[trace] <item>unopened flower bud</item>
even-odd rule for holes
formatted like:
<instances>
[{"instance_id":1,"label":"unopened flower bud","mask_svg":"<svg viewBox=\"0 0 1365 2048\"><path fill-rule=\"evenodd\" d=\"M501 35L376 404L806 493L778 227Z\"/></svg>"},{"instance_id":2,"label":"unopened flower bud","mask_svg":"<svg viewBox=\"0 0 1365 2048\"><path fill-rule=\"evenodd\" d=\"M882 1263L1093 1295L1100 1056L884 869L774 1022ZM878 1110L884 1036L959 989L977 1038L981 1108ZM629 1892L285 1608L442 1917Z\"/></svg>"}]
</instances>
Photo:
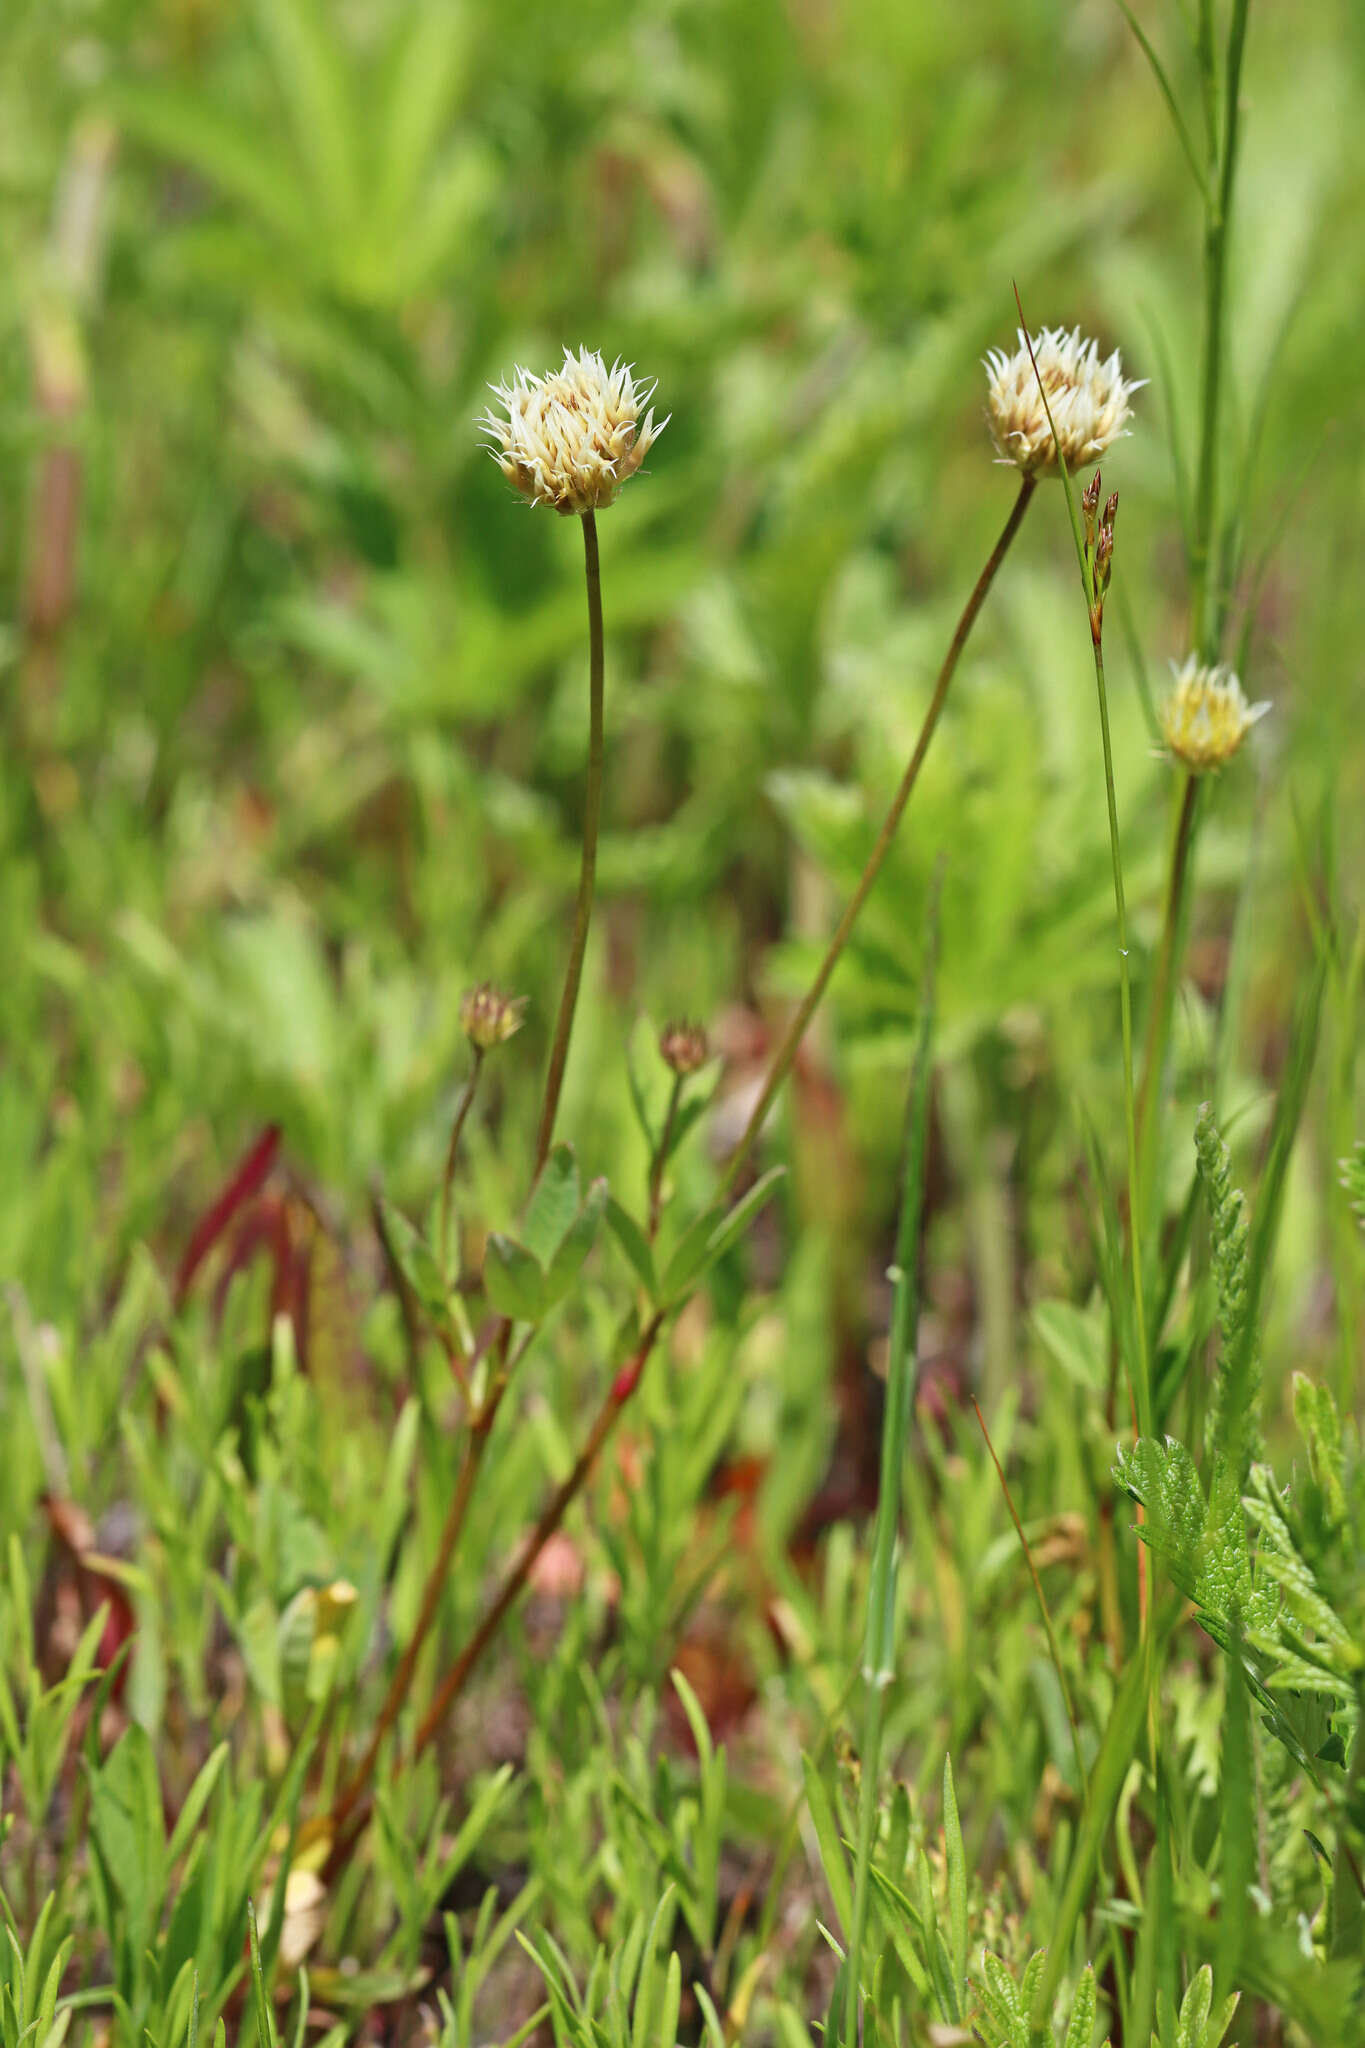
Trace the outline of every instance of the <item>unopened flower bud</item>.
<instances>
[{"instance_id":1,"label":"unopened flower bud","mask_svg":"<svg viewBox=\"0 0 1365 2048\"><path fill-rule=\"evenodd\" d=\"M1082 496L1085 541L1087 550L1093 550L1096 536L1096 515L1101 487L1101 471L1097 469L1090 483L1085 489Z\"/></svg>"},{"instance_id":2,"label":"unopened flower bud","mask_svg":"<svg viewBox=\"0 0 1365 2048\"><path fill-rule=\"evenodd\" d=\"M460 1024L467 1038L479 1052L485 1052L509 1039L521 1027L526 999L512 997L487 982L467 991L460 1004Z\"/></svg>"},{"instance_id":3,"label":"unopened flower bud","mask_svg":"<svg viewBox=\"0 0 1365 2048\"><path fill-rule=\"evenodd\" d=\"M1102 521L1102 525L1112 530L1116 522L1116 516L1119 499L1119 494L1116 489L1107 501L1104 510Z\"/></svg>"},{"instance_id":4,"label":"unopened flower bud","mask_svg":"<svg viewBox=\"0 0 1365 2048\"><path fill-rule=\"evenodd\" d=\"M709 1059L709 1048L706 1033L700 1025L677 1020L666 1024L660 1035L659 1050L663 1061L676 1076L685 1077L697 1072Z\"/></svg>"},{"instance_id":5,"label":"unopened flower bud","mask_svg":"<svg viewBox=\"0 0 1365 2048\"><path fill-rule=\"evenodd\" d=\"M1095 548L1094 569L1095 590L1097 599L1102 600L1107 591L1111 576L1114 535L1112 523L1105 523L1100 528Z\"/></svg>"}]
</instances>

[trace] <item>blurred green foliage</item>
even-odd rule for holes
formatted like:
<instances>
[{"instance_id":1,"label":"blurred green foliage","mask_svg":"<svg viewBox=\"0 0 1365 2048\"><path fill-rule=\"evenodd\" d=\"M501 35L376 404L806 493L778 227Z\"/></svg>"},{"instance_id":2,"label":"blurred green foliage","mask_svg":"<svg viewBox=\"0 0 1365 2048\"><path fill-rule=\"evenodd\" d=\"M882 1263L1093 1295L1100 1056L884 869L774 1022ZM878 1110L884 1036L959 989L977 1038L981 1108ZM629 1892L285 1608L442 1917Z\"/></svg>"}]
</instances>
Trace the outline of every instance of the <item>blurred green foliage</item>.
<instances>
[{"instance_id":1,"label":"blurred green foliage","mask_svg":"<svg viewBox=\"0 0 1365 2048\"><path fill-rule=\"evenodd\" d=\"M33 1667L29 1587L65 1583L43 1494L76 1502L136 1619L130 1729L107 1755L87 1730L83 1809L60 1817L92 1840L99 1981L128 2041L183 2039L191 1966L206 2025L246 1984L246 1900L268 1893L311 1771L362 1729L373 1654L416 1610L450 1484L452 1399L446 1367L412 1357L373 1236L370 1191L412 1215L432 1202L465 1056L457 1001L492 976L529 997L528 1023L492 1073L466 1153L468 1214L511 1219L562 965L577 856L585 720L582 584L571 523L527 512L479 447L485 385L565 343L639 365L672 419L634 485L601 524L608 637L608 803L588 989L569 1068L564 1121L593 1175L639 1206L647 1164L622 1049L681 1009L741 1050L802 983L859 867L924 710L944 641L1002 518L1014 479L992 465L978 358L1015 328L1012 280L1033 322L1082 323L1151 382L1105 466L1123 501L1111 605L1111 692L1137 974L1156 941L1169 822L1170 769L1153 754L1149 696L1186 650L1181 523L1193 459L1201 286L1188 171L1121 11L1106 0L10 0L0 21L0 1535L27 1564L8 1574L0 1623L25 1813L46 1812L75 1697L93 1684L93 1612L67 1644L69 1682ZM681 1944L689 2038L724 2037L708 1995L799 2048L828 1962L811 1891L761 1994L760 1941L721 1885L722 1838L760 1890L801 1830L809 1867L835 1868L856 1807L850 1769L830 1770L842 1688L861 1640L862 1563L840 1504L842 1366L885 1327L883 1275L898 1195L898 1102L919 1014L926 902L945 856L923 1351L984 1389L1074 1653L1089 1763L1121 1679L1087 1654L1105 1542L1132 1566L1126 1526L1115 1535L1105 1341L1080 1120L1121 1160L1112 909L1089 654L1060 503L1046 486L969 649L906 827L844 963L775 1149L794 1167L779 1215L749 1252L726 1254L698 1317L643 1389L624 1468L598 1479L579 1599L522 1626L463 1734L457 1822L435 1760L392 1789L375 1835L376 1891L345 1878L330 1900L319 2003L348 2025L442 1976L442 2041L502 2025L477 2008L522 1956L558 2040L639 2041L676 2016ZM1248 1183L1275 1124L1293 984L1326 952L1321 1055L1276 1186L1286 1192L1261 1343L1268 1436L1282 1437L1290 1364L1357 1404L1365 1248L1340 1166L1358 1142L1365 584L1357 573L1365 284L1345 227L1365 206L1365 16L1353 0L1253 14L1232 264L1228 470L1246 504L1245 561L1226 641L1251 694L1274 702L1216 793L1177 1016L1170 1181L1178 1205L1193 1172L1194 1104L1212 1093ZM973 1971L984 1943L1003 2025L1024 2024L1010 1973L1048 1938L1082 1794L994 1473L950 1397L908 1469L905 1599L914 1678L888 1719L905 1782L883 1821L881 1910L912 1887L926 1959L949 1907L933 1811L950 1748L972 1870L1011 1873L1029 1930L972 1876ZM548 1486L563 1478L618 1331L590 1289L532 1360L532 1400L499 1434L442 1613L442 1642L463 1633L484 1585ZM199 1219L249 1143L281 1125L289 1228L311 1248L307 1371L259 1261L212 1297L172 1279ZM666 1675L732 1544L721 1616L767 1719L760 1754L689 1773L658 1751L691 1717ZM1219 1788L1207 1707L1189 1668L1175 1673L1163 1810L1184 1871L1182 1953L1202 1958ZM1299 1564L1339 1607L1358 1563L1358 1456L1349 1508L1291 1515L1259 1480L1280 1580ZM1271 1814L1261 1872L1287 1928L1315 1913L1304 1794L1266 1769ZM1251 1989L1312 2030L1345 1973L1329 1980L1269 1940ZM17 2043L68 1936L29 1920L11 1996ZM1201 1295L1157 1366L1184 1386L1213 1322ZM1104 1999L1141 1887L1113 1894L1083 1935L1112 1944ZM1179 7L1136 9L1188 95ZM761 1466L752 1513L710 1488L718 1459ZM819 1572L801 1552L811 1502L834 1460ZM789 1824L801 1749L819 1753L813 1818ZM317 1626L317 1592L340 1579L357 1593L338 1634ZM709 1197L705 1145L679 1153L676 1178L698 1210ZM12 1894L26 1905L59 1876L34 1857ZM1334 1967L1360 1939L1338 1890ZM530 1700L530 1729L509 1735L509 1690ZM143 1729L161 1744L168 1827ZM1162 2007L1162 2042L1201 2037Z\"/></svg>"}]
</instances>

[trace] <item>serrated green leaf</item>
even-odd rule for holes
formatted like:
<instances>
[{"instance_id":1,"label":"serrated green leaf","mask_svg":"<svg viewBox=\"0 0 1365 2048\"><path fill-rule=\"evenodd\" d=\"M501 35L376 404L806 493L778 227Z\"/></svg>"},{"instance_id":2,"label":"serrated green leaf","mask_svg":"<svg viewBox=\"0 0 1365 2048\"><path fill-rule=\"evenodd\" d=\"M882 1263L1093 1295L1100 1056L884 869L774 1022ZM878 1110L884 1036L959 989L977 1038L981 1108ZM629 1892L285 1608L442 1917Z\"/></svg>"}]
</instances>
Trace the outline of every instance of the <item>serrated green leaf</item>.
<instances>
[{"instance_id":1,"label":"serrated green leaf","mask_svg":"<svg viewBox=\"0 0 1365 2048\"><path fill-rule=\"evenodd\" d=\"M962 2000L965 1993L967 1969L967 1869L950 1756L945 1756L942 1785L943 1817L950 1910L952 1981L960 2018Z\"/></svg>"},{"instance_id":2,"label":"serrated green leaf","mask_svg":"<svg viewBox=\"0 0 1365 2048\"><path fill-rule=\"evenodd\" d=\"M1206 2027L1212 2006L1213 1978L1211 1968L1206 1963L1196 1972L1187 1989L1180 2008L1177 2036L1177 2048L1203 2048Z\"/></svg>"},{"instance_id":3,"label":"serrated green leaf","mask_svg":"<svg viewBox=\"0 0 1365 2048\"><path fill-rule=\"evenodd\" d=\"M1097 1999L1094 1970L1087 1964L1077 1988L1065 2037L1064 2048L1090 2048L1095 2026Z\"/></svg>"}]
</instances>

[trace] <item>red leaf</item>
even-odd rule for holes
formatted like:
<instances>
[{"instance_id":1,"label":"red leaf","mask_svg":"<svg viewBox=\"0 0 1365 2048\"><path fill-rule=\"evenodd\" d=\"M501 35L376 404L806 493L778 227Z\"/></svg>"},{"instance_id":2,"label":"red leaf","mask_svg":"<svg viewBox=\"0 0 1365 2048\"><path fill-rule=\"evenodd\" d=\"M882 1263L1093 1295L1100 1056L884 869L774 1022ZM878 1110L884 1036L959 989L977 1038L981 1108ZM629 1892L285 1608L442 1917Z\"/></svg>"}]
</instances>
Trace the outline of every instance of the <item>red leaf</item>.
<instances>
[{"instance_id":1,"label":"red leaf","mask_svg":"<svg viewBox=\"0 0 1365 2048\"><path fill-rule=\"evenodd\" d=\"M271 1169L280 1143L281 1131L278 1125L270 1124L249 1150L217 1198L195 1228L177 1271L173 1300L177 1309L183 1305L198 1269L241 1206L259 1192Z\"/></svg>"}]
</instances>

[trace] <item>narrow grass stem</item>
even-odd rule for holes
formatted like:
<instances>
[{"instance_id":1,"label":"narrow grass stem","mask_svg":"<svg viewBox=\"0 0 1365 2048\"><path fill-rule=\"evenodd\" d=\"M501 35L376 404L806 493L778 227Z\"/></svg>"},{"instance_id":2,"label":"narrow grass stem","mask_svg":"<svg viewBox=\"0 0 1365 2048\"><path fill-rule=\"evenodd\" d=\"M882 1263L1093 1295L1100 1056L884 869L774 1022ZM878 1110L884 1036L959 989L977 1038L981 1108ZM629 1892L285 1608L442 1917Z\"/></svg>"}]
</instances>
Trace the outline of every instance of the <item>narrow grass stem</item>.
<instances>
[{"instance_id":1,"label":"narrow grass stem","mask_svg":"<svg viewBox=\"0 0 1365 2048\"><path fill-rule=\"evenodd\" d=\"M384 1740L395 1723L409 1692L419 1655L433 1626L475 1485L492 1419L491 1415L481 1428L477 1419L467 1438L434 1561L426 1580L417 1619L392 1678L363 1754L334 1802L331 1813L332 1837L338 1837L370 1785Z\"/></svg>"},{"instance_id":2,"label":"narrow grass stem","mask_svg":"<svg viewBox=\"0 0 1365 2048\"><path fill-rule=\"evenodd\" d=\"M1084 542L1071 488L1070 477L1016 285L1014 296L1020 319L1021 331L1034 371L1040 398L1052 433L1064 499L1085 596L1090 627L1102 740L1119 956L1121 1025L1130 1218L1130 1237L1135 1316L1136 1367L1130 1374L1139 1434L1151 1434L1151 1383L1143 1290L1132 1045L1131 983L1126 911L1102 642L1104 589L1096 583L1095 558Z\"/></svg>"},{"instance_id":3,"label":"narrow grass stem","mask_svg":"<svg viewBox=\"0 0 1365 2048\"><path fill-rule=\"evenodd\" d=\"M527 1333L509 1363L505 1356L510 1327L504 1324L498 1332L499 1358L493 1382L479 1407L471 1417L437 1549L425 1582L418 1614L408 1641L391 1680L366 1748L334 1803L331 1816L333 1838L338 1837L371 1783L383 1741L394 1725L410 1691L418 1658L435 1622L452 1563L463 1529L491 1432L509 1381L535 1334Z\"/></svg>"},{"instance_id":4,"label":"narrow grass stem","mask_svg":"<svg viewBox=\"0 0 1365 2048\"><path fill-rule=\"evenodd\" d=\"M1199 778L1186 772L1180 796L1166 889L1160 945L1150 999L1137 1108L1139 1183L1144 1202L1151 1205L1154 1162L1153 1153L1158 1120L1157 1111L1162 1095L1162 1076L1169 1039L1189 895L1200 783Z\"/></svg>"},{"instance_id":5,"label":"narrow grass stem","mask_svg":"<svg viewBox=\"0 0 1365 2048\"><path fill-rule=\"evenodd\" d=\"M680 1073L674 1076L664 1120L650 1174L648 1235L651 1243L656 1239L661 1217L663 1186L668 1156L684 1084L684 1076Z\"/></svg>"},{"instance_id":6,"label":"narrow grass stem","mask_svg":"<svg viewBox=\"0 0 1365 2048\"><path fill-rule=\"evenodd\" d=\"M1223 371L1226 352L1225 327L1228 246L1239 127L1240 76L1250 0L1234 0L1222 85L1223 118L1221 139L1217 137L1215 116L1216 68L1212 37L1212 11L1206 0L1201 7L1201 28L1198 51L1209 129L1211 163L1217 174L1205 183L1205 285L1200 448L1196 475L1191 564L1191 642L1204 661L1216 660L1218 623L1221 609L1211 588L1217 515L1218 453Z\"/></svg>"},{"instance_id":7,"label":"narrow grass stem","mask_svg":"<svg viewBox=\"0 0 1365 2048\"><path fill-rule=\"evenodd\" d=\"M523 1590L538 1557L561 1524L570 1505L583 1488L600 1453L636 1388L665 1321L662 1309L647 1323L634 1353L614 1379L569 1474L553 1494L515 1560L505 1574L497 1594L449 1668L414 1736L413 1758L420 1755L431 1743L483 1654Z\"/></svg>"},{"instance_id":8,"label":"narrow grass stem","mask_svg":"<svg viewBox=\"0 0 1365 2048\"><path fill-rule=\"evenodd\" d=\"M604 640L598 543L594 512L580 515L584 539L590 651L589 702L589 743L580 875L569 954L548 1070L537 1138L535 1173L541 1171L551 1148L581 979L594 896L604 773Z\"/></svg>"},{"instance_id":9,"label":"narrow grass stem","mask_svg":"<svg viewBox=\"0 0 1365 2048\"><path fill-rule=\"evenodd\" d=\"M727 1167L723 1186L732 1184L752 1150L769 1111L790 1070L802 1040L891 847L931 743L953 676L975 620L1023 519L1036 487L1036 477L1022 476L1016 501L963 609L940 670L915 746L866 864L841 917L815 977L792 1018L774 1056L764 1085Z\"/></svg>"},{"instance_id":10,"label":"narrow grass stem","mask_svg":"<svg viewBox=\"0 0 1365 2048\"><path fill-rule=\"evenodd\" d=\"M918 1297L916 1270L922 1208L934 1004L933 983L937 935L937 878L929 917L929 944L920 1025L908 1096L903 1187L892 1273L893 1295L877 1508L869 1583L863 1667L866 1691L853 1897L853 1922L848 1932L843 2048L856 2048L862 1951L870 1897L872 1845L875 1833L886 1691L894 1678L896 1600L903 1469L915 1382Z\"/></svg>"},{"instance_id":11,"label":"narrow grass stem","mask_svg":"<svg viewBox=\"0 0 1365 2048\"><path fill-rule=\"evenodd\" d=\"M473 1051L473 1062L454 1114L442 1181L437 1242L437 1258L443 1278L450 1285L449 1255L449 1222L452 1191L460 1139L477 1089L483 1062L483 1049L475 1044Z\"/></svg>"},{"instance_id":12,"label":"narrow grass stem","mask_svg":"<svg viewBox=\"0 0 1365 2048\"><path fill-rule=\"evenodd\" d=\"M1042 1584L1022 1522L1015 1506L1001 1462L997 1454L979 1404L973 1398L973 1407L1025 1558L1039 1608L1054 1667L1056 1671L1070 1729L1080 1797L1085 1798L1087 1782L1080 1742L1079 1728L1054 1626Z\"/></svg>"},{"instance_id":13,"label":"narrow grass stem","mask_svg":"<svg viewBox=\"0 0 1365 2048\"><path fill-rule=\"evenodd\" d=\"M1131 980L1126 908L1101 631L1092 606L1092 643L1102 741L1119 957L1120 999L1124 1099L1136 1353L1133 1387L1139 1434L1149 1436L1152 1430L1152 1399L1147 1344L1142 1262L1142 1237L1134 1088Z\"/></svg>"}]
</instances>

